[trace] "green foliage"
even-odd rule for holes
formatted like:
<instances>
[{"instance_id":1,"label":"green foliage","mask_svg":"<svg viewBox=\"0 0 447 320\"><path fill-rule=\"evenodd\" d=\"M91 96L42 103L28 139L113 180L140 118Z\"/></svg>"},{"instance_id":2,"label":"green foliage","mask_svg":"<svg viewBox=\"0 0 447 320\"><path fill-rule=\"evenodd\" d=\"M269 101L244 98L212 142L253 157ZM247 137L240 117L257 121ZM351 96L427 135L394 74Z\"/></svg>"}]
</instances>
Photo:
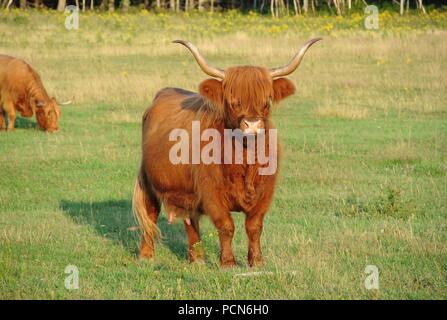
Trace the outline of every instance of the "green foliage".
<instances>
[{"instance_id":1,"label":"green foliage","mask_svg":"<svg viewBox=\"0 0 447 320\"><path fill-rule=\"evenodd\" d=\"M352 217L363 216L373 218L384 217L384 216L403 219L409 219L413 214L413 208L409 201L404 201L402 198L402 192L399 188L387 187L381 191L382 192L380 196L375 199L362 199L353 194L342 200L340 204L340 208L337 214L339 215Z\"/></svg>"}]
</instances>

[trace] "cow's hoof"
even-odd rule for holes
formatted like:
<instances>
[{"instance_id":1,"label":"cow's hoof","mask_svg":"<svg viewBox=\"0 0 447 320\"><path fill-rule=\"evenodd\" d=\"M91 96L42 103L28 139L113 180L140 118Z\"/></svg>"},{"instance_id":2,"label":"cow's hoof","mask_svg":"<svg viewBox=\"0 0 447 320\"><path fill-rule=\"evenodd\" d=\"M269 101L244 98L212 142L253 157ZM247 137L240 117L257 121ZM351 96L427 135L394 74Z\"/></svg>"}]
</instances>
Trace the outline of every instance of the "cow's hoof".
<instances>
[{"instance_id":1,"label":"cow's hoof","mask_svg":"<svg viewBox=\"0 0 447 320\"><path fill-rule=\"evenodd\" d=\"M191 263L195 263L197 261L201 261L203 262L205 257L205 253L203 248L200 242L198 242L192 246L193 247L188 250L188 256L189 260Z\"/></svg>"},{"instance_id":2,"label":"cow's hoof","mask_svg":"<svg viewBox=\"0 0 447 320\"><path fill-rule=\"evenodd\" d=\"M190 259L190 263L194 265L205 265L205 260L202 258L197 258L195 259Z\"/></svg>"},{"instance_id":3,"label":"cow's hoof","mask_svg":"<svg viewBox=\"0 0 447 320\"><path fill-rule=\"evenodd\" d=\"M230 260L221 261L221 267L224 268L231 268L236 266L237 265L235 260L234 259L230 259Z\"/></svg>"},{"instance_id":4,"label":"cow's hoof","mask_svg":"<svg viewBox=\"0 0 447 320\"><path fill-rule=\"evenodd\" d=\"M263 264L263 260L262 258L258 258L256 259L252 259L248 260L248 262L249 266L253 268L262 266Z\"/></svg>"},{"instance_id":5,"label":"cow's hoof","mask_svg":"<svg viewBox=\"0 0 447 320\"><path fill-rule=\"evenodd\" d=\"M152 250L152 252L145 251L141 250L143 251L140 251L138 258L138 260L142 261L146 260L150 260L154 258L154 254Z\"/></svg>"},{"instance_id":6,"label":"cow's hoof","mask_svg":"<svg viewBox=\"0 0 447 320\"><path fill-rule=\"evenodd\" d=\"M138 261L149 261L154 259L154 258L153 254L152 256L144 256L140 254L138 257Z\"/></svg>"},{"instance_id":7,"label":"cow's hoof","mask_svg":"<svg viewBox=\"0 0 447 320\"><path fill-rule=\"evenodd\" d=\"M203 252L198 252L200 253L190 253L189 255L189 259L190 263L195 264L205 264L204 256Z\"/></svg>"}]
</instances>

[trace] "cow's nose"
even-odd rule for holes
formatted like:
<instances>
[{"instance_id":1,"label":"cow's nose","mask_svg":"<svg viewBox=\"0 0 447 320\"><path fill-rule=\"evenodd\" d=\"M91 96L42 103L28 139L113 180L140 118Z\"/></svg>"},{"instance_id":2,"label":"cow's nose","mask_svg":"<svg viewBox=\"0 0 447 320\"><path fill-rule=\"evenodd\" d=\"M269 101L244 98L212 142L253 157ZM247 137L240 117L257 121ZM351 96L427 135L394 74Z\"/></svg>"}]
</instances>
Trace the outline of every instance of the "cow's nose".
<instances>
[{"instance_id":1,"label":"cow's nose","mask_svg":"<svg viewBox=\"0 0 447 320\"><path fill-rule=\"evenodd\" d=\"M264 130L264 122L262 119L256 118L243 118L240 123L240 127L241 131L245 134L256 134L260 133L263 128Z\"/></svg>"}]
</instances>

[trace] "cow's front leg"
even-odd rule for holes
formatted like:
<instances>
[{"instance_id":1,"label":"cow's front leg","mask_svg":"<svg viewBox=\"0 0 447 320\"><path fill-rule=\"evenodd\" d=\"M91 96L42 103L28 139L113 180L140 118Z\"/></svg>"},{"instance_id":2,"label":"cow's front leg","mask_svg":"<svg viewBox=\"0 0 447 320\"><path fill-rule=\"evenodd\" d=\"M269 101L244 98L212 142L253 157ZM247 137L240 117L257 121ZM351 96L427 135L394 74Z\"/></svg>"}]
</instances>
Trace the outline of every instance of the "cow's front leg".
<instances>
[{"instance_id":1,"label":"cow's front leg","mask_svg":"<svg viewBox=\"0 0 447 320\"><path fill-rule=\"evenodd\" d=\"M199 246L200 241L200 237L199 222L198 218L195 217L191 219L184 220L185 230L187 234L188 240L188 257L191 263L203 263L204 259L204 255L203 248Z\"/></svg>"},{"instance_id":2,"label":"cow's front leg","mask_svg":"<svg viewBox=\"0 0 447 320\"><path fill-rule=\"evenodd\" d=\"M262 232L263 226L263 222L264 214L256 213L257 214L248 215L246 216L245 225L248 238L248 263L250 267L254 267L262 265L263 261L260 240Z\"/></svg>"},{"instance_id":3,"label":"cow's front leg","mask_svg":"<svg viewBox=\"0 0 447 320\"><path fill-rule=\"evenodd\" d=\"M220 258L220 263L222 267L231 267L236 265L236 261L233 254L232 245L232 241L234 234L234 223L230 213L228 210L220 206L217 201L213 202L208 200L210 202L204 205L204 209L210 217L216 228L217 229L220 242L220 247L221 251Z\"/></svg>"},{"instance_id":4,"label":"cow's front leg","mask_svg":"<svg viewBox=\"0 0 447 320\"><path fill-rule=\"evenodd\" d=\"M233 254L232 245L232 241L234 234L234 223L232 218L230 212L224 212L219 218L213 219L213 223L214 223L218 231L218 235L219 237L221 250L220 261L222 267L232 267L236 265L236 261Z\"/></svg>"},{"instance_id":5,"label":"cow's front leg","mask_svg":"<svg viewBox=\"0 0 447 320\"><path fill-rule=\"evenodd\" d=\"M5 108L8 119L8 125L7 130L10 131L14 131L14 127L16 116L16 114L13 103L11 101L7 101L5 104Z\"/></svg>"}]
</instances>

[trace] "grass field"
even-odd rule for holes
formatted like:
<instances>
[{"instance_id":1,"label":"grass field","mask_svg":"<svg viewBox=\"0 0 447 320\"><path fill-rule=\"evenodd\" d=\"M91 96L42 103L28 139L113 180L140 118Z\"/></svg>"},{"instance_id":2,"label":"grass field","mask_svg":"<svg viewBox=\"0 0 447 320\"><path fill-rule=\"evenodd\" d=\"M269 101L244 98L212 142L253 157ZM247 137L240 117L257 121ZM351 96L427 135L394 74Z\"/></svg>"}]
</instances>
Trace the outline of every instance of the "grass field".
<instances>
[{"instance_id":1,"label":"grass field","mask_svg":"<svg viewBox=\"0 0 447 320\"><path fill-rule=\"evenodd\" d=\"M0 52L25 58L39 71L48 91L62 100L75 96L73 105L64 107L58 134L46 134L36 129L36 119L18 119L16 132L0 133L0 298L76 299L80 298L197 299L298 299L417 299L447 299L447 14L433 12L426 17L381 15L380 29L376 31L363 30L363 17L340 18L330 17L273 20L253 15L228 17L221 15L155 15L146 13L124 16L106 14L81 16L79 30L64 30L64 16L51 13L0 12ZM240 277L236 274L251 272L246 263L247 244L242 215L235 212L236 233L234 247L239 266L231 270L221 270L218 265L218 243L216 231L207 218L202 219L203 245L206 251L207 265L190 265L186 258L186 238L181 224L168 225L164 214L159 224L163 235L154 262L140 262L136 260L138 233L127 229L135 224L131 212L131 195L140 157L141 116L156 92L163 87L176 86L194 90L205 77L185 48L169 42L177 38L192 40L213 64L223 67L241 64L284 65L306 39L321 35L325 39L310 49L299 70L290 77L297 86L297 94L283 103L273 114L284 149L280 180L273 205L266 219L262 242L266 265L256 271L269 271L258 276ZM66 265L76 265L79 270L79 290L67 290L64 286ZM366 265L378 266L380 290L365 290Z\"/></svg>"}]
</instances>

